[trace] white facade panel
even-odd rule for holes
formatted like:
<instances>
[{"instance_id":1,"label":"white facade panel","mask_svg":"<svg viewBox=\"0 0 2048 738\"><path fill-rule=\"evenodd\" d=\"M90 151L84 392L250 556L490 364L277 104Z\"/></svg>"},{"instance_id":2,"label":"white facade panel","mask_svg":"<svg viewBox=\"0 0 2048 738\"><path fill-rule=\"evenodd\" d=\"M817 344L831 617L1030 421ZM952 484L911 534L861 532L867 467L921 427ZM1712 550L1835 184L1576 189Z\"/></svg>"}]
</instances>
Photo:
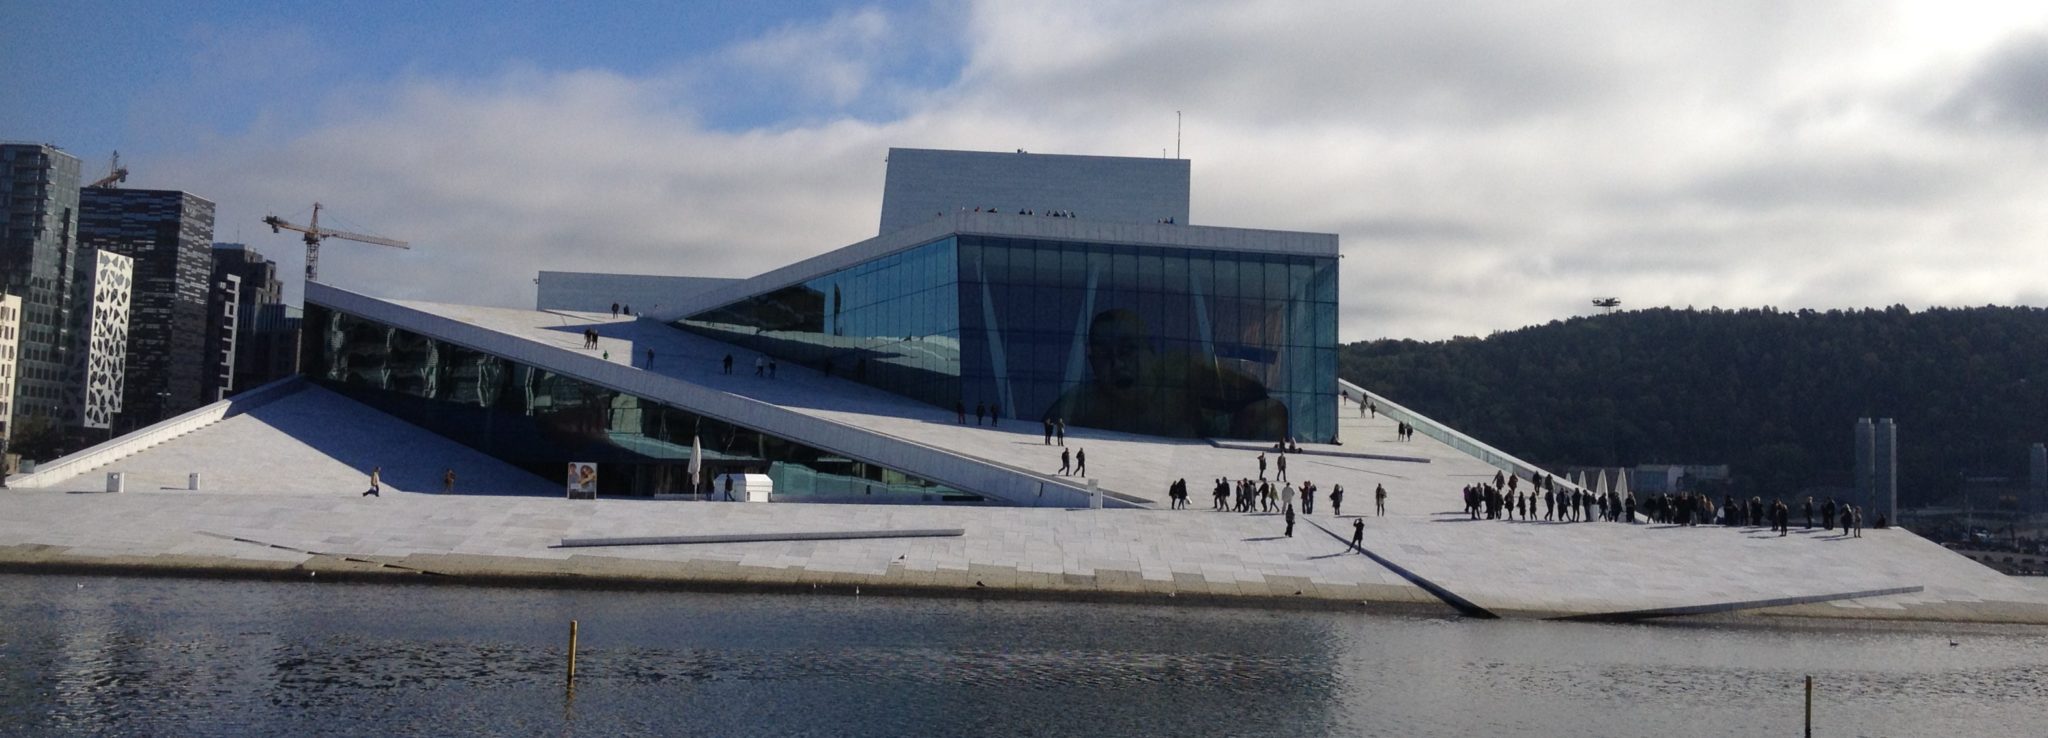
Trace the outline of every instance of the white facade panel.
<instances>
[{"instance_id":1,"label":"white facade panel","mask_svg":"<svg viewBox=\"0 0 2048 738\"><path fill-rule=\"evenodd\" d=\"M1169 221L1180 224L1189 223L1190 161L1183 159L1033 154L894 148L889 150L880 232L885 234L950 213L977 208L1007 214L1071 212L1074 219L1147 224Z\"/></svg>"},{"instance_id":2,"label":"white facade panel","mask_svg":"<svg viewBox=\"0 0 2048 738\"><path fill-rule=\"evenodd\" d=\"M81 336L83 350L78 353L82 381L73 408L73 420L84 428L109 429L114 415L120 411L125 371L133 280L133 258L103 250L96 250L89 283L80 286L84 295L89 296L88 322Z\"/></svg>"}]
</instances>

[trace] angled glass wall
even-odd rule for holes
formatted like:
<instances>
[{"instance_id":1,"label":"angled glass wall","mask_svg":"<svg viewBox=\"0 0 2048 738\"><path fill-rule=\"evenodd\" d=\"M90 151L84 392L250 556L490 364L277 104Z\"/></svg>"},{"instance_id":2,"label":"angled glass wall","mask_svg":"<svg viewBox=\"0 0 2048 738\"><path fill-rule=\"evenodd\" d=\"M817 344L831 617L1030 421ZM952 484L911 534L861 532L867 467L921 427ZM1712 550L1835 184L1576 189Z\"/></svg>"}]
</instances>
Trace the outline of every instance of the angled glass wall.
<instances>
[{"instance_id":1,"label":"angled glass wall","mask_svg":"<svg viewBox=\"0 0 2048 738\"><path fill-rule=\"evenodd\" d=\"M963 235L948 238L677 321L679 327L937 405L1000 408L1003 417L1031 421L1054 416L1074 425L1161 436L1327 441L1336 437L1337 260L1332 257Z\"/></svg>"},{"instance_id":2,"label":"angled glass wall","mask_svg":"<svg viewBox=\"0 0 2048 738\"><path fill-rule=\"evenodd\" d=\"M303 371L308 378L356 400L543 477L563 482L568 462L598 462L600 494L612 496L691 492L688 467L693 437L703 446L705 480L726 473L761 473L774 478L776 497L833 501L983 502L984 498L898 472L518 362L448 343L310 303L305 311Z\"/></svg>"},{"instance_id":3,"label":"angled glass wall","mask_svg":"<svg viewBox=\"0 0 2048 738\"><path fill-rule=\"evenodd\" d=\"M960 330L955 241L950 238L897 253L678 321L677 326L787 361L791 361L950 409L960 396ZM738 365L751 366L753 362L739 356Z\"/></svg>"}]
</instances>

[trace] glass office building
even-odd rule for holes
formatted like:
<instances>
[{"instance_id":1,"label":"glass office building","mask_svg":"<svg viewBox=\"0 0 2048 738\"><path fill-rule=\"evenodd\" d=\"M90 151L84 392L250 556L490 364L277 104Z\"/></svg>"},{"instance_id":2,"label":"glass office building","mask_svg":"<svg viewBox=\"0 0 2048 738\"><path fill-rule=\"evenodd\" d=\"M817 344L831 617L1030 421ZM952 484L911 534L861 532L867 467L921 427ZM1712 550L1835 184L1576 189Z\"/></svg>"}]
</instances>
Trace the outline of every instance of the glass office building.
<instances>
[{"instance_id":1,"label":"glass office building","mask_svg":"<svg viewBox=\"0 0 2048 738\"><path fill-rule=\"evenodd\" d=\"M1007 419L1034 423L1055 416L1072 425L1160 436L1330 441L1335 437L1337 258L1292 253L956 234L676 320L686 329L950 409L988 409Z\"/></svg>"},{"instance_id":2,"label":"glass office building","mask_svg":"<svg viewBox=\"0 0 2048 738\"><path fill-rule=\"evenodd\" d=\"M692 492L688 466L693 438L702 446L705 480L727 472L769 474L779 499L835 501L980 502L982 498L889 469L518 362L310 303L304 313L303 372L308 378L357 401L551 480L562 481L569 462L594 462L600 464L599 494L609 496Z\"/></svg>"}]
</instances>

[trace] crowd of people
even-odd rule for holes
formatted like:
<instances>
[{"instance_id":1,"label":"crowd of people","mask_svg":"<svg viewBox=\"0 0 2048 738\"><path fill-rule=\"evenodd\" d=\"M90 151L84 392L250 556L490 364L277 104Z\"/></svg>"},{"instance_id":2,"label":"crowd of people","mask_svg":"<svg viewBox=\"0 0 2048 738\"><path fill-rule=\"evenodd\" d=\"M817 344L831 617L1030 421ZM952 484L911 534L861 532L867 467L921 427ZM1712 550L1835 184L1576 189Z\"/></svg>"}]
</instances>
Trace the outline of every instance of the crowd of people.
<instances>
[{"instance_id":1,"label":"crowd of people","mask_svg":"<svg viewBox=\"0 0 2048 738\"><path fill-rule=\"evenodd\" d=\"M1615 490L1599 493L1568 485L1560 489L1553 475L1534 475L1525 487L1521 477L1498 472L1490 483L1467 485L1462 489L1463 511L1471 520L1538 520L1557 522L1645 522L1678 526L1720 525L1730 527L1768 527L1781 536L1789 535L1793 508L1781 499L1767 503L1758 495L1744 501L1726 495L1718 505L1710 495L1689 493L1663 493L1648 495L1639 503L1636 495ZM1815 513L1819 512L1823 529L1832 532L1839 528L1842 536L1861 537L1865 515L1860 508L1828 499L1817 507L1810 496L1799 505L1806 529L1813 529ZM1890 522L1880 515L1875 527L1886 528Z\"/></svg>"}]
</instances>

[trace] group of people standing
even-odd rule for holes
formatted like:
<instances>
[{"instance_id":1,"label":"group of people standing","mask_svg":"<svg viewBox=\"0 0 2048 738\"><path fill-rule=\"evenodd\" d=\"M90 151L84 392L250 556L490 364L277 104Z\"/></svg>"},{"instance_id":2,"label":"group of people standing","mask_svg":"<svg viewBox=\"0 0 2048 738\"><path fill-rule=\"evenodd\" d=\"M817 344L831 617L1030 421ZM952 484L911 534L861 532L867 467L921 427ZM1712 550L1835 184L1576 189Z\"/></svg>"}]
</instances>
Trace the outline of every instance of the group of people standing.
<instances>
[{"instance_id":1,"label":"group of people standing","mask_svg":"<svg viewBox=\"0 0 2048 738\"><path fill-rule=\"evenodd\" d=\"M1596 493L1574 487L1559 489L1553 476L1545 474L1532 477L1525 490L1518 476L1497 472L1492 482L1465 486L1462 491L1464 511L1471 520L1535 520L1540 507L1543 521L1576 522L1598 521L1636 523L1639 505L1635 494L1616 491ZM1759 495L1744 501L1726 495L1718 506L1708 494L1662 493L1645 496L1639 510L1649 522L1676 526L1721 525L1730 527L1767 526L1781 536L1789 535L1792 507L1781 499L1766 503ZM1862 537L1863 512L1854 505L1838 504L1831 498L1817 508L1810 496L1800 504L1807 530L1813 527L1815 511L1820 513L1824 529L1834 531L1839 523L1842 536ZM1886 527L1888 523L1881 515L1876 527Z\"/></svg>"},{"instance_id":2,"label":"group of people standing","mask_svg":"<svg viewBox=\"0 0 2048 738\"><path fill-rule=\"evenodd\" d=\"M1633 522L1636 511L1635 497L1611 491L1605 494L1597 494L1574 487L1559 490L1553 475L1532 476L1527 489L1522 489L1520 476L1497 472L1492 482L1466 486L1462 491L1464 510L1470 519L1509 520L1534 520L1540 509L1544 521L1585 522L1596 520L1613 522L1625 520Z\"/></svg>"}]
</instances>

